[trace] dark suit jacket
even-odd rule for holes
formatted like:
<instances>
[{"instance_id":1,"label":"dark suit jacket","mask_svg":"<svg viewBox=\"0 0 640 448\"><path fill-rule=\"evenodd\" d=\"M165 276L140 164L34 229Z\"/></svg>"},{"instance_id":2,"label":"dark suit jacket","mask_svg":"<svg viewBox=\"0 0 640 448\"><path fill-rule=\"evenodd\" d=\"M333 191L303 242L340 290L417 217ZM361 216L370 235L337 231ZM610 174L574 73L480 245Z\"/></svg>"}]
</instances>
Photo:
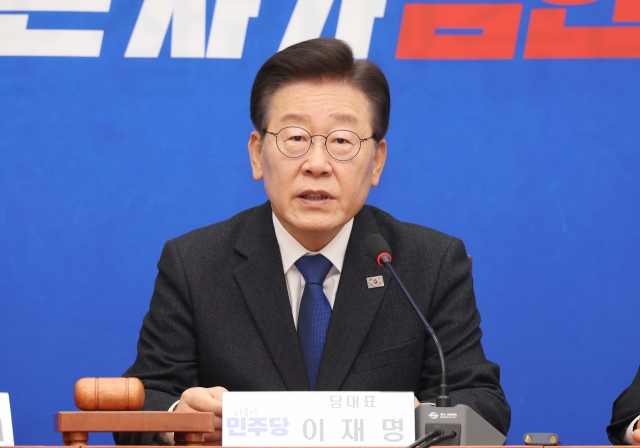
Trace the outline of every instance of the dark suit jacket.
<instances>
[{"instance_id":1,"label":"dark suit jacket","mask_svg":"<svg viewBox=\"0 0 640 448\"><path fill-rule=\"evenodd\" d=\"M150 306L141 329L136 362L124 375L141 378L146 388L145 410L166 410L190 387L224 386L231 391L301 391L309 389L293 319L279 249L272 222L270 202L261 206L247 210L226 221L194 231L166 243L158 265L159 272ZM411 391L423 401L436 398L440 367L435 347L399 289L385 270L368 257L363 248L363 240L372 233L380 233L388 242L394 255L393 264L440 338L446 358L452 403L469 405L505 435L510 424L510 410L499 383L499 367L485 358L481 344L480 316L476 307L468 257L461 241L425 227L401 222L376 208L367 205L356 215L346 254L315 389L322 391L336 390ZM367 289L366 277L384 276L384 287ZM128 436L118 439L119 443L150 442Z\"/></svg>"},{"instance_id":2,"label":"dark suit jacket","mask_svg":"<svg viewBox=\"0 0 640 448\"><path fill-rule=\"evenodd\" d=\"M607 433L610 441L614 444L620 445L625 444L622 439L623 434L634 419L640 415L640 367L631 385L626 389L622 393L616 400L613 405L611 423L607 428Z\"/></svg>"}]
</instances>

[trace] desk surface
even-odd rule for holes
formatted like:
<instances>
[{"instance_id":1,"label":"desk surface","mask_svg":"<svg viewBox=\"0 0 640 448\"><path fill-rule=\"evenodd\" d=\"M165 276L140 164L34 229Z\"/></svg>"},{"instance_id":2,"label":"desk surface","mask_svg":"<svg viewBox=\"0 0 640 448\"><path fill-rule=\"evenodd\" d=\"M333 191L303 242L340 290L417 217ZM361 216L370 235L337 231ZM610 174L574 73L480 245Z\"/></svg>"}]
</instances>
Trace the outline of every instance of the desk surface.
<instances>
[{"instance_id":1,"label":"desk surface","mask_svg":"<svg viewBox=\"0 0 640 448\"><path fill-rule=\"evenodd\" d=\"M505 447L512 448L549 448L544 446L532 445L523 446L509 445L503 446L474 446L460 447L463 448L501 448ZM584 446L586 445L572 446L562 445L562 448L611 448L611 445L603 446ZM57 447L49 446L17 446L13 448L70 448L67 446L55 446ZM89 447L94 448L113 448L113 445L109 446L92 445L88 445ZM141 448L141 446L126 446L122 445L118 448ZM357 448L381 448L379 447L367 447L363 446ZM321 447L324 448L345 448L343 447ZM291 447L273 447L276 448L293 448ZM405 448L404 444L402 447L399 446L398 448ZM252 448L251 446L246 448ZM157 446L152 447L157 448Z\"/></svg>"}]
</instances>

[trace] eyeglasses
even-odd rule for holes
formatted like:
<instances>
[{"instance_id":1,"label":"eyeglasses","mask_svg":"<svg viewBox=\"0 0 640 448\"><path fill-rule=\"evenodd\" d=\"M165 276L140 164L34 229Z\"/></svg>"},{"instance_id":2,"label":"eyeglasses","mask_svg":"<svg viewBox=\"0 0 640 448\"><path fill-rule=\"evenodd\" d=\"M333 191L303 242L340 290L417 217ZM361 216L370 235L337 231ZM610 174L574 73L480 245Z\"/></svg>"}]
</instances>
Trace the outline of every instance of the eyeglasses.
<instances>
[{"instance_id":1,"label":"eyeglasses","mask_svg":"<svg viewBox=\"0 0 640 448\"><path fill-rule=\"evenodd\" d=\"M276 137L276 144L280 152L285 156L291 158L298 158L304 156L309 150L313 144L313 138L318 136L325 138L325 148L328 154L334 159L340 161L347 161L352 159L359 153L362 143L374 137L372 136L362 140L355 132L347 130L337 130L333 131L326 136L319 134L311 135L306 129L294 126L290 126L282 129L276 133L265 130L265 132Z\"/></svg>"}]
</instances>

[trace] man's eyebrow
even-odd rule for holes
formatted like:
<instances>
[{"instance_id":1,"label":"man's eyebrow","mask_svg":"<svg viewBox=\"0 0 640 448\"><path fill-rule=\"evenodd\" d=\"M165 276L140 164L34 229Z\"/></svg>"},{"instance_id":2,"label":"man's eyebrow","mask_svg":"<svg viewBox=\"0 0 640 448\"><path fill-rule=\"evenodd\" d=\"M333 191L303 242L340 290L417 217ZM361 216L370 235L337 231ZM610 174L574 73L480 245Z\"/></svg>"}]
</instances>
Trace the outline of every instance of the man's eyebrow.
<instances>
[{"instance_id":1,"label":"man's eyebrow","mask_svg":"<svg viewBox=\"0 0 640 448\"><path fill-rule=\"evenodd\" d=\"M335 119L340 122L345 122L349 124L354 124L352 125L358 124L358 119L354 116L350 114L335 113L331 113L330 116Z\"/></svg>"},{"instance_id":2,"label":"man's eyebrow","mask_svg":"<svg viewBox=\"0 0 640 448\"><path fill-rule=\"evenodd\" d=\"M283 121L306 122L305 123L308 121L308 117L305 115L293 113L290 113L285 115L280 119Z\"/></svg>"}]
</instances>

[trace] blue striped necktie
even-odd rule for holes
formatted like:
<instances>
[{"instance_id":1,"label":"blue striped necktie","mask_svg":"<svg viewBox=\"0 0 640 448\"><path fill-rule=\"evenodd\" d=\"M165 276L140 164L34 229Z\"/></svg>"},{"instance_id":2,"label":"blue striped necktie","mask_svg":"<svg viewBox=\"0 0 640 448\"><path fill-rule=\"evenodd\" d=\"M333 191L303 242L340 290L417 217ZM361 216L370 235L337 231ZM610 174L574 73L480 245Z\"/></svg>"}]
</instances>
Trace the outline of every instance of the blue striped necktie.
<instances>
[{"instance_id":1,"label":"blue striped necktie","mask_svg":"<svg viewBox=\"0 0 640 448\"><path fill-rule=\"evenodd\" d=\"M332 310L328 300L323 290L323 283L333 264L322 255L308 255L300 258L295 264L306 281L299 309L297 333L303 357L309 384L310 390L315 390L319 367Z\"/></svg>"}]
</instances>

